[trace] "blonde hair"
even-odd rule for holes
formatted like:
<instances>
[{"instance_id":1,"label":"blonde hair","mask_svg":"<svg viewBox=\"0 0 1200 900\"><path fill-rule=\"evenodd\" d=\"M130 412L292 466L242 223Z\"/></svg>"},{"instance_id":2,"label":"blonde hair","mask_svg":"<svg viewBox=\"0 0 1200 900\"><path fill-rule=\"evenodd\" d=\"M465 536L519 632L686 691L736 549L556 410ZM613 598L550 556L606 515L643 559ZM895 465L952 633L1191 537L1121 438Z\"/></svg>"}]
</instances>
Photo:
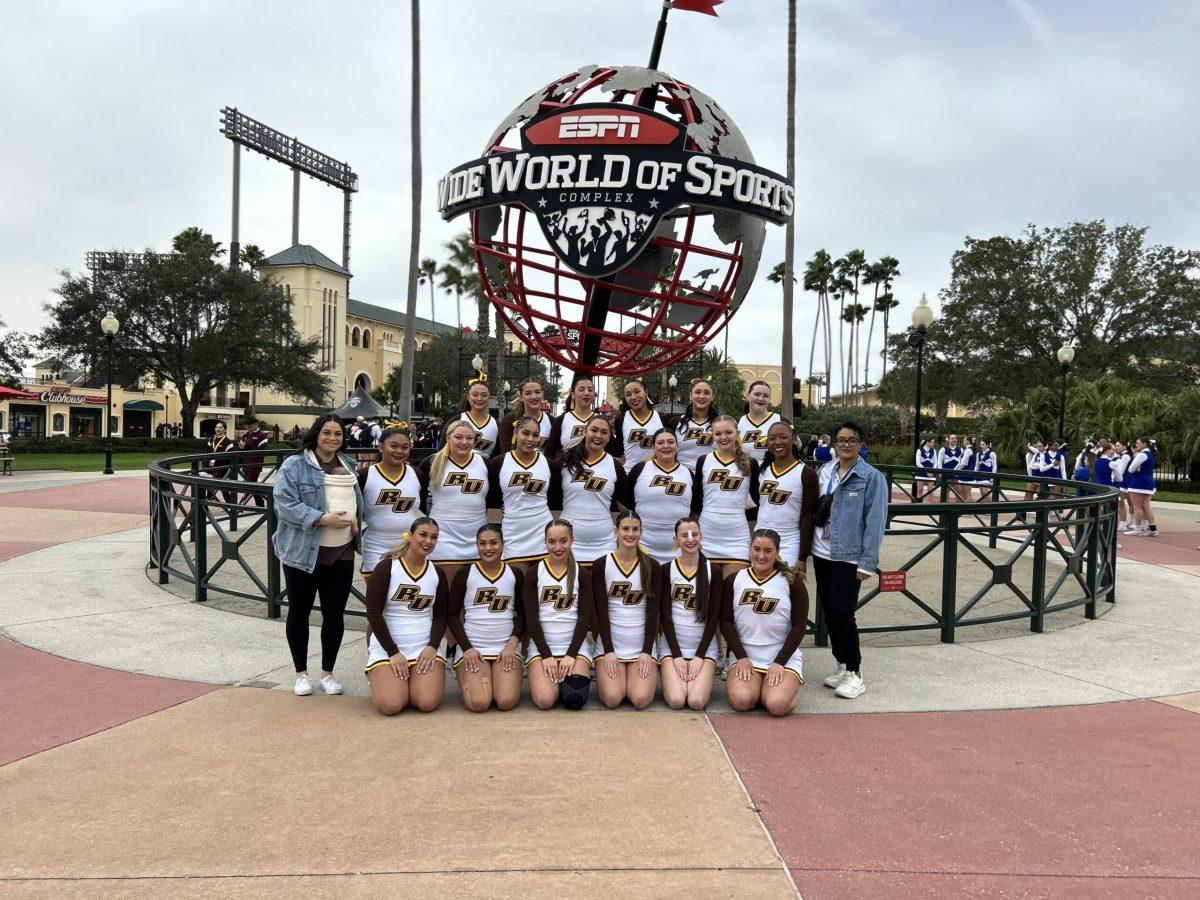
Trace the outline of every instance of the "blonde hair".
<instances>
[{"instance_id":1,"label":"blonde hair","mask_svg":"<svg viewBox=\"0 0 1200 900\"><path fill-rule=\"evenodd\" d=\"M745 449L738 430L738 422L730 415L720 415L713 422L714 431L717 424L724 423L729 423L734 430L735 440L734 460L740 472L744 476L750 473L752 461Z\"/></svg>"},{"instance_id":2,"label":"blonde hair","mask_svg":"<svg viewBox=\"0 0 1200 900\"><path fill-rule=\"evenodd\" d=\"M400 559L404 556L411 545L412 533L418 528L424 525L432 525L440 530L440 526L432 517L426 516L422 516L414 519L410 526L409 530L405 532L399 544L392 550L384 554L380 559Z\"/></svg>"},{"instance_id":3,"label":"blonde hair","mask_svg":"<svg viewBox=\"0 0 1200 900\"><path fill-rule=\"evenodd\" d=\"M450 451L450 445L449 438L453 433L461 428L469 428L474 434L474 428L464 419L457 419L446 426L444 436L445 440L443 446L433 456L430 463L430 481L431 487L440 486L445 470L446 464Z\"/></svg>"},{"instance_id":4,"label":"blonde hair","mask_svg":"<svg viewBox=\"0 0 1200 900\"><path fill-rule=\"evenodd\" d=\"M782 575L790 586L799 575L797 569L785 562L778 554L774 563L774 569ZM770 540L778 551L781 545L780 535L771 528L755 528L751 535L751 542L757 538L764 538Z\"/></svg>"}]
</instances>

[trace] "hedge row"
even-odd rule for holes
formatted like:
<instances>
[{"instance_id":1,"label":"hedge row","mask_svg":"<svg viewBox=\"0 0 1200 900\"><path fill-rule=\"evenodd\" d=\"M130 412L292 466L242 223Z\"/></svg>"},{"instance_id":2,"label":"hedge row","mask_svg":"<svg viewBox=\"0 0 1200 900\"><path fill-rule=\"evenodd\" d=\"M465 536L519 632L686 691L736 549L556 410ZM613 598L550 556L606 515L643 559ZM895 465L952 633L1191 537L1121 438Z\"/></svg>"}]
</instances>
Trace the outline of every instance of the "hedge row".
<instances>
[{"instance_id":1,"label":"hedge row","mask_svg":"<svg viewBox=\"0 0 1200 900\"><path fill-rule=\"evenodd\" d=\"M104 452L107 442L105 438L82 438L51 437L24 439L10 442L10 447L14 454L76 454ZM112 442L114 452L156 453L161 452L165 455L195 453L208 449L205 440L194 438L173 438L167 439L114 437Z\"/></svg>"}]
</instances>

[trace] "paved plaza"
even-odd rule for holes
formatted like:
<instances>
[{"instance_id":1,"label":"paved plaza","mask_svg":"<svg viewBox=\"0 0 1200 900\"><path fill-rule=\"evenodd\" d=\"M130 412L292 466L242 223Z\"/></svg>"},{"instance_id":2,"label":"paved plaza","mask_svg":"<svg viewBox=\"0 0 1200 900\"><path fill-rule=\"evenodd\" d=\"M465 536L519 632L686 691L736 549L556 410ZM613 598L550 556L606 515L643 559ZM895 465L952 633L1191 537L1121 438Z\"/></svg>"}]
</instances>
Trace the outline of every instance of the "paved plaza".
<instances>
[{"instance_id":1,"label":"paved plaza","mask_svg":"<svg viewBox=\"0 0 1200 900\"><path fill-rule=\"evenodd\" d=\"M958 643L866 641L864 666L869 692L857 701L837 701L819 682L832 665L828 650L805 643L807 676L797 714L785 720L729 712L720 687L707 713L630 709L538 712L526 702L514 712L472 715L462 709L450 677L445 706L432 715L377 716L366 696L363 631L348 628L338 669L348 696L294 698L282 623L220 601L201 606L147 572L147 482L144 472L112 477L39 472L0 480L0 663L5 687L0 712L0 818L9 825L0 859L0 896L334 897L472 891L502 896L553 892L561 896L922 897L1192 897L1200 895L1200 656L1200 507L1161 505L1159 540L1122 538L1117 604L1087 622L1078 609L1052 617L1046 634L961 630Z\"/></svg>"}]
</instances>

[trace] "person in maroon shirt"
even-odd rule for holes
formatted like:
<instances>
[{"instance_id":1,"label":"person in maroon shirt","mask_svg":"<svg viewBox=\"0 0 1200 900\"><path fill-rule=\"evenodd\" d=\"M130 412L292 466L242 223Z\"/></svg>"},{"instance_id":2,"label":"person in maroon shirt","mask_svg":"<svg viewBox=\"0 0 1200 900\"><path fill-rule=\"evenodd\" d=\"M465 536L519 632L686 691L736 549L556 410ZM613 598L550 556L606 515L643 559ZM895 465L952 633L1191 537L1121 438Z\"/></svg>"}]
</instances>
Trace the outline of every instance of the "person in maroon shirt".
<instances>
[{"instance_id":1,"label":"person in maroon shirt","mask_svg":"<svg viewBox=\"0 0 1200 900\"><path fill-rule=\"evenodd\" d=\"M259 420L251 418L245 422L246 429L238 443L239 450L245 451L265 449L268 443L267 434L261 430ZM261 455L243 457L242 464L243 479L250 482L257 482L262 470L263 459ZM260 494L254 494L254 503L260 507L265 507L265 497Z\"/></svg>"}]
</instances>

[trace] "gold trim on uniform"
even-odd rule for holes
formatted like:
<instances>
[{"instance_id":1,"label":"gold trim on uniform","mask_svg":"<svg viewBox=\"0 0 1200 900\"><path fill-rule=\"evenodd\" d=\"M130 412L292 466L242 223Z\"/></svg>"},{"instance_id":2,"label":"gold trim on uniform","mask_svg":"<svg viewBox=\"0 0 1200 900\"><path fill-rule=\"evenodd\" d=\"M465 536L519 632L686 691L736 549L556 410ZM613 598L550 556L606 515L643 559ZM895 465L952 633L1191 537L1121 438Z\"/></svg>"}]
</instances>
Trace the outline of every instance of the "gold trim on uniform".
<instances>
[{"instance_id":1,"label":"gold trim on uniform","mask_svg":"<svg viewBox=\"0 0 1200 900\"><path fill-rule=\"evenodd\" d=\"M503 576L507 568L507 562L502 560L500 566L500 570L494 578L488 575L484 569L480 560L477 560L474 565L484 579L490 582L488 583L494 584Z\"/></svg>"},{"instance_id":2,"label":"gold trim on uniform","mask_svg":"<svg viewBox=\"0 0 1200 900\"><path fill-rule=\"evenodd\" d=\"M800 465L800 461L793 458L790 465L781 472L775 471L776 460L772 460L769 467L771 472L774 477L779 478L785 475L799 465Z\"/></svg>"},{"instance_id":3,"label":"gold trim on uniform","mask_svg":"<svg viewBox=\"0 0 1200 900\"><path fill-rule=\"evenodd\" d=\"M515 463L522 468L528 470L532 468L538 461L541 454L535 452L532 459L527 463L523 462L516 451L512 449L509 453Z\"/></svg>"},{"instance_id":4,"label":"gold trim on uniform","mask_svg":"<svg viewBox=\"0 0 1200 900\"><path fill-rule=\"evenodd\" d=\"M761 422L755 422L752 416L748 413L746 413L747 420L756 428L761 428L762 425L769 420L774 413L768 412Z\"/></svg>"},{"instance_id":5,"label":"gold trim on uniform","mask_svg":"<svg viewBox=\"0 0 1200 900\"><path fill-rule=\"evenodd\" d=\"M671 469L664 468L658 461L657 457L651 456L650 461L664 474L673 474L681 465L677 460Z\"/></svg>"},{"instance_id":6,"label":"gold trim on uniform","mask_svg":"<svg viewBox=\"0 0 1200 900\"><path fill-rule=\"evenodd\" d=\"M805 681L802 675L801 675L793 669L787 666L782 666L787 673L791 674L797 678L800 686L804 685ZM768 668L754 666L753 671L761 675L766 675Z\"/></svg>"},{"instance_id":7,"label":"gold trim on uniform","mask_svg":"<svg viewBox=\"0 0 1200 900\"><path fill-rule=\"evenodd\" d=\"M476 422L469 409L462 414L465 418L469 419L471 424L478 429L485 427L492 418L491 414L487 413L483 423Z\"/></svg>"},{"instance_id":8,"label":"gold trim on uniform","mask_svg":"<svg viewBox=\"0 0 1200 900\"><path fill-rule=\"evenodd\" d=\"M403 557L397 557L406 573L415 581L420 580L427 572L430 562L430 561L427 557L424 561L424 565L420 572L421 573L414 574L409 568L406 561Z\"/></svg>"},{"instance_id":9,"label":"gold trim on uniform","mask_svg":"<svg viewBox=\"0 0 1200 900\"><path fill-rule=\"evenodd\" d=\"M628 412L632 419L640 426L645 426L650 419L654 414L654 409L648 406L645 418L644 420L639 420L635 412L630 408Z\"/></svg>"},{"instance_id":10,"label":"gold trim on uniform","mask_svg":"<svg viewBox=\"0 0 1200 900\"><path fill-rule=\"evenodd\" d=\"M629 571L626 571L622 565L615 551L609 554L620 572L627 578L637 569L640 562L640 552Z\"/></svg>"},{"instance_id":11,"label":"gold trim on uniform","mask_svg":"<svg viewBox=\"0 0 1200 900\"><path fill-rule=\"evenodd\" d=\"M766 578L760 580L756 575L752 567L748 567L746 570L749 576L755 583L755 584L760 586L764 584L780 572L778 569L773 568Z\"/></svg>"},{"instance_id":12,"label":"gold trim on uniform","mask_svg":"<svg viewBox=\"0 0 1200 900\"><path fill-rule=\"evenodd\" d=\"M387 476L380 463L375 463L372 467L377 471L381 478L393 486L398 485L404 478L407 472L407 463L402 463L400 473L395 480Z\"/></svg>"},{"instance_id":13,"label":"gold trim on uniform","mask_svg":"<svg viewBox=\"0 0 1200 900\"><path fill-rule=\"evenodd\" d=\"M698 571L698 567L690 573L686 572L683 567L679 558L677 556L674 563L679 574L689 580L694 580Z\"/></svg>"}]
</instances>

